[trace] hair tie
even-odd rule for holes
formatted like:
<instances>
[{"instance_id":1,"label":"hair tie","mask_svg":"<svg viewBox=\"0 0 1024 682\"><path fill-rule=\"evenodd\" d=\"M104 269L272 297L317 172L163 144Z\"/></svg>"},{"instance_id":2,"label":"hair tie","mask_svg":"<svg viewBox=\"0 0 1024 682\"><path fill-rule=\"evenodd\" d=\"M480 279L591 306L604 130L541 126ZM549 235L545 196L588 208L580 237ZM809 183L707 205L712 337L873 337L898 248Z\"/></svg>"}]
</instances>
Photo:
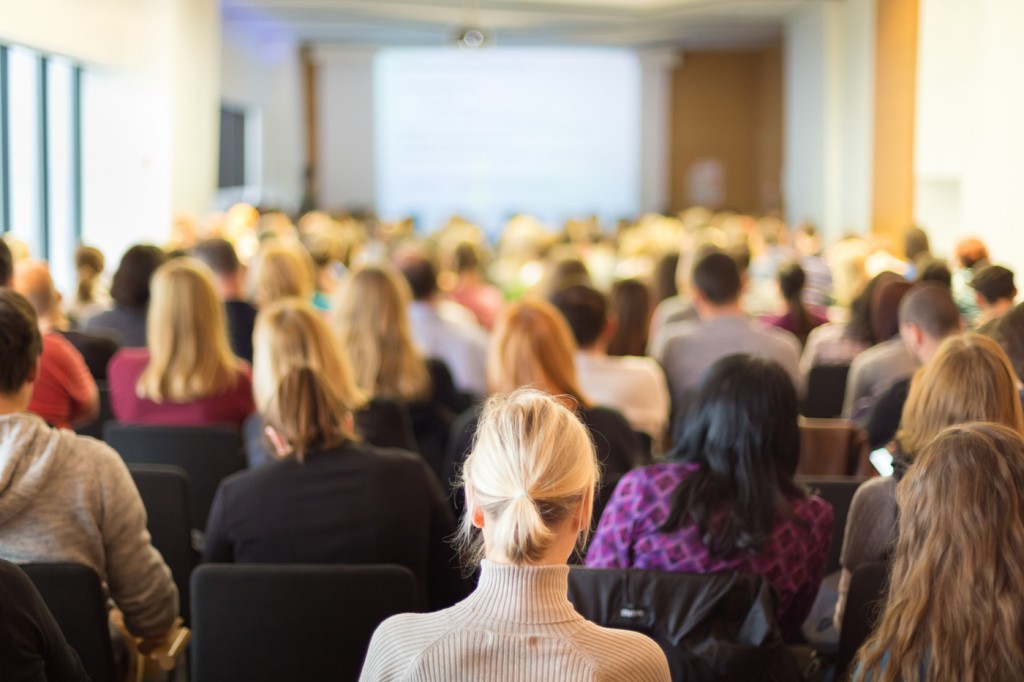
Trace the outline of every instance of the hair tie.
<instances>
[{"instance_id":1,"label":"hair tie","mask_svg":"<svg viewBox=\"0 0 1024 682\"><path fill-rule=\"evenodd\" d=\"M524 490L520 490L515 496L516 499L521 498L529 498L530 496L528 492Z\"/></svg>"}]
</instances>

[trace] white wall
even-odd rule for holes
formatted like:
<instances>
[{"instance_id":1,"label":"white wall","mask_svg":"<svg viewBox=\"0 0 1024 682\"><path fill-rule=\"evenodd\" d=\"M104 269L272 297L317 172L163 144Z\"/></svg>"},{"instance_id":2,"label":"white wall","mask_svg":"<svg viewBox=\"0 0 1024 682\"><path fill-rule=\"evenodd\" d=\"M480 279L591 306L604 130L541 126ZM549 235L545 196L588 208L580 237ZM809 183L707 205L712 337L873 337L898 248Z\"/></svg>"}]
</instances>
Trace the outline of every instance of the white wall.
<instances>
[{"instance_id":1,"label":"white wall","mask_svg":"<svg viewBox=\"0 0 1024 682\"><path fill-rule=\"evenodd\" d=\"M783 192L786 218L791 221L811 220L821 228L828 240L849 232L864 232L870 228L874 78L874 0L845 0L841 2L812 3L794 12L785 25L784 56L784 151Z\"/></svg>"}]
</instances>

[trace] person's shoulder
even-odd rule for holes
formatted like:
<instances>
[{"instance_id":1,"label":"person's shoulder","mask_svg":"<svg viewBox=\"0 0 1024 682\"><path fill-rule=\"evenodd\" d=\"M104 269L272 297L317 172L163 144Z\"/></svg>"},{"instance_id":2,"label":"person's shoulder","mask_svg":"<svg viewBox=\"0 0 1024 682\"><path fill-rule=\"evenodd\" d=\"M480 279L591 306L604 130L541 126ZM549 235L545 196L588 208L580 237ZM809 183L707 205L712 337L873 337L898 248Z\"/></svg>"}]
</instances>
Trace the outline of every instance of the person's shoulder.
<instances>
[{"instance_id":1,"label":"person's shoulder","mask_svg":"<svg viewBox=\"0 0 1024 682\"><path fill-rule=\"evenodd\" d=\"M832 522L834 518L834 511L832 505L822 498L814 494L808 494L803 497L794 500L793 505L794 512L797 516L814 523L819 523Z\"/></svg>"},{"instance_id":2,"label":"person's shoulder","mask_svg":"<svg viewBox=\"0 0 1024 682\"><path fill-rule=\"evenodd\" d=\"M800 352L800 341L790 332L777 326L766 324L758 320L750 319L750 327L755 334L769 341L778 347L795 352L798 356Z\"/></svg>"},{"instance_id":3,"label":"person's shoulder","mask_svg":"<svg viewBox=\"0 0 1024 682\"><path fill-rule=\"evenodd\" d=\"M656 642L644 634L627 630L603 627L587 621L582 637L577 638L576 645L586 653L598 673L596 679L619 680L628 679L637 682L666 682L670 679L667 659L664 652Z\"/></svg>"},{"instance_id":4,"label":"person's shoulder","mask_svg":"<svg viewBox=\"0 0 1024 682\"><path fill-rule=\"evenodd\" d=\"M115 353L110 362L112 367L114 365L127 367L137 365L144 365L149 362L150 357L148 349L141 347L122 347Z\"/></svg>"}]
</instances>

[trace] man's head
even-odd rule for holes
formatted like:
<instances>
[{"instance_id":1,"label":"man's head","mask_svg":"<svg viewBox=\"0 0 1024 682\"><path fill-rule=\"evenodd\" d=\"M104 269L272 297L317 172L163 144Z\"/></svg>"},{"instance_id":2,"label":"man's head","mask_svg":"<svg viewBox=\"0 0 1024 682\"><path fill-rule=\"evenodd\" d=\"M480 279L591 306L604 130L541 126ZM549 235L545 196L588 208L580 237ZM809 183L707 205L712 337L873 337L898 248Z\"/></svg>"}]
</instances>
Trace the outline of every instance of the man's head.
<instances>
[{"instance_id":1,"label":"man's head","mask_svg":"<svg viewBox=\"0 0 1024 682\"><path fill-rule=\"evenodd\" d=\"M238 257L234 246L227 240L220 238L212 238L201 241L193 248L193 256L208 266L214 274L219 295L226 300L242 298L245 284L245 271Z\"/></svg>"},{"instance_id":2,"label":"man's head","mask_svg":"<svg viewBox=\"0 0 1024 682\"><path fill-rule=\"evenodd\" d=\"M9 403L13 402L17 411L25 409L31 397L32 385L36 377L38 359L42 350L42 342L37 323L36 316L29 302L22 296L12 289L0 289L0 398Z\"/></svg>"},{"instance_id":3,"label":"man's head","mask_svg":"<svg viewBox=\"0 0 1024 682\"><path fill-rule=\"evenodd\" d=\"M0 288L9 287L13 276L13 257L10 249L5 240L0 237Z\"/></svg>"},{"instance_id":4,"label":"man's head","mask_svg":"<svg viewBox=\"0 0 1024 682\"><path fill-rule=\"evenodd\" d=\"M693 287L694 300L699 312L709 311L737 306L741 291L742 281L740 270L735 260L723 251L712 251L705 254L698 260L693 269L691 279Z\"/></svg>"},{"instance_id":5,"label":"man's head","mask_svg":"<svg viewBox=\"0 0 1024 682\"><path fill-rule=\"evenodd\" d=\"M982 310L988 310L995 307L1010 307L1017 294L1014 279L1014 273L1007 268L997 265L990 265L984 267L975 274L969 284L975 290L977 303Z\"/></svg>"},{"instance_id":6,"label":"man's head","mask_svg":"<svg viewBox=\"0 0 1024 682\"><path fill-rule=\"evenodd\" d=\"M552 303L566 319L576 339L577 345L582 349L593 347L601 338L607 327L607 301L599 291L587 285L579 284L564 289L554 294L551 298Z\"/></svg>"},{"instance_id":7,"label":"man's head","mask_svg":"<svg viewBox=\"0 0 1024 682\"><path fill-rule=\"evenodd\" d=\"M40 321L54 323L59 315L60 296L56 289L46 263L42 261L22 261L15 268L15 272L12 284L12 288L24 297L31 305Z\"/></svg>"},{"instance_id":8,"label":"man's head","mask_svg":"<svg viewBox=\"0 0 1024 682\"><path fill-rule=\"evenodd\" d=\"M946 337L959 333L962 329L959 310L948 287L936 282L923 282L913 286L901 300L899 310L899 324L901 337L906 345L923 363L927 363Z\"/></svg>"},{"instance_id":9,"label":"man's head","mask_svg":"<svg viewBox=\"0 0 1024 682\"><path fill-rule=\"evenodd\" d=\"M426 301L431 299L438 291L437 278L437 271L433 263L425 253L417 249L410 249L397 252L394 258L395 264L405 277L409 284L414 300L419 301Z\"/></svg>"}]
</instances>

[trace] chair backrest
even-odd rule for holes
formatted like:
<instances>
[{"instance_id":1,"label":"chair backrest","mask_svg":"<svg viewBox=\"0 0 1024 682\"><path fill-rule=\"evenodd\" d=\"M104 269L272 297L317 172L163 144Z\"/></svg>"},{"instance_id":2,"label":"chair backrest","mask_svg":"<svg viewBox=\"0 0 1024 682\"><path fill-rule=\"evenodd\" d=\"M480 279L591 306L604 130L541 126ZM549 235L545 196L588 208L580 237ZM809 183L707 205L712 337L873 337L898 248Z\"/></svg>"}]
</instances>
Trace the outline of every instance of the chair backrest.
<instances>
[{"instance_id":1,"label":"chair backrest","mask_svg":"<svg viewBox=\"0 0 1024 682\"><path fill-rule=\"evenodd\" d=\"M865 479L858 477L829 477L799 476L797 481L805 486L832 506L834 515L834 521L832 541L825 570L826 574L830 574L840 569L840 556L843 542L846 523L853 497L857 489Z\"/></svg>"},{"instance_id":2,"label":"chair backrest","mask_svg":"<svg viewBox=\"0 0 1024 682\"><path fill-rule=\"evenodd\" d=\"M191 573L200 559L192 544L192 526L189 502L189 483L187 473L181 467L166 465L143 465L133 464L128 467L147 512L147 524L153 546L160 552L171 571L179 593L179 611L186 625L190 622L189 613L189 582Z\"/></svg>"},{"instance_id":3,"label":"chair backrest","mask_svg":"<svg viewBox=\"0 0 1024 682\"><path fill-rule=\"evenodd\" d=\"M408 568L392 565L244 565L208 564L197 567L192 576L192 682L215 682L237 680L276 682L283 680L357 680L374 630L390 615L416 610L416 578Z\"/></svg>"},{"instance_id":4,"label":"chair backrest","mask_svg":"<svg viewBox=\"0 0 1024 682\"><path fill-rule=\"evenodd\" d=\"M115 449L128 464L150 464L178 466L188 474L191 516L195 528L204 530L214 495L221 480L231 474L247 467L241 436L237 428L229 426L205 426L201 427L132 425L113 422L104 427L105 441Z\"/></svg>"},{"instance_id":5,"label":"chair backrest","mask_svg":"<svg viewBox=\"0 0 1024 682\"><path fill-rule=\"evenodd\" d=\"M853 571L851 579L841 626L836 662L836 680L847 680L852 673L851 664L858 650L874 630L880 617L889 580L889 565L881 563L864 564Z\"/></svg>"},{"instance_id":6,"label":"chair backrest","mask_svg":"<svg viewBox=\"0 0 1024 682\"><path fill-rule=\"evenodd\" d=\"M853 476L868 477L875 474L869 459L869 444L866 432L854 423L847 420L837 419L812 419L800 418L801 446L800 459L797 474L807 476Z\"/></svg>"},{"instance_id":7,"label":"chair backrest","mask_svg":"<svg viewBox=\"0 0 1024 682\"><path fill-rule=\"evenodd\" d=\"M786 648L775 618L775 597L771 586L759 576L735 573L693 574L625 569L588 569L572 567L570 571L569 598L584 617L602 626L639 631L653 638L666 652L673 680L692 682L739 680L754 682L765 679L780 682L801 679L795 661Z\"/></svg>"},{"instance_id":8,"label":"chair backrest","mask_svg":"<svg viewBox=\"0 0 1024 682\"><path fill-rule=\"evenodd\" d=\"M808 375L806 394L801 411L804 416L811 418L820 418L829 419L839 417L842 413L845 392L849 369L849 365L817 365L812 367Z\"/></svg>"},{"instance_id":9,"label":"chair backrest","mask_svg":"<svg viewBox=\"0 0 1024 682\"><path fill-rule=\"evenodd\" d=\"M65 563L48 564L23 564L19 566L34 583L68 643L77 653L85 670L93 682L116 682L117 678L109 629L105 595L98 575L90 568L81 564Z\"/></svg>"},{"instance_id":10,"label":"chair backrest","mask_svg":"<svg viewBox=\"0 0 1024 682\"><path fill-rule=\"evenodd\" d=\"M108 386L106 382L97 381L97 385L99 400L99 412L96 418L91 422L76 429L78 434L92 437L98 439L103 439L103 430L106 423L115 419L112 408L110 394Z\"/></svg>"}]
</instances>

